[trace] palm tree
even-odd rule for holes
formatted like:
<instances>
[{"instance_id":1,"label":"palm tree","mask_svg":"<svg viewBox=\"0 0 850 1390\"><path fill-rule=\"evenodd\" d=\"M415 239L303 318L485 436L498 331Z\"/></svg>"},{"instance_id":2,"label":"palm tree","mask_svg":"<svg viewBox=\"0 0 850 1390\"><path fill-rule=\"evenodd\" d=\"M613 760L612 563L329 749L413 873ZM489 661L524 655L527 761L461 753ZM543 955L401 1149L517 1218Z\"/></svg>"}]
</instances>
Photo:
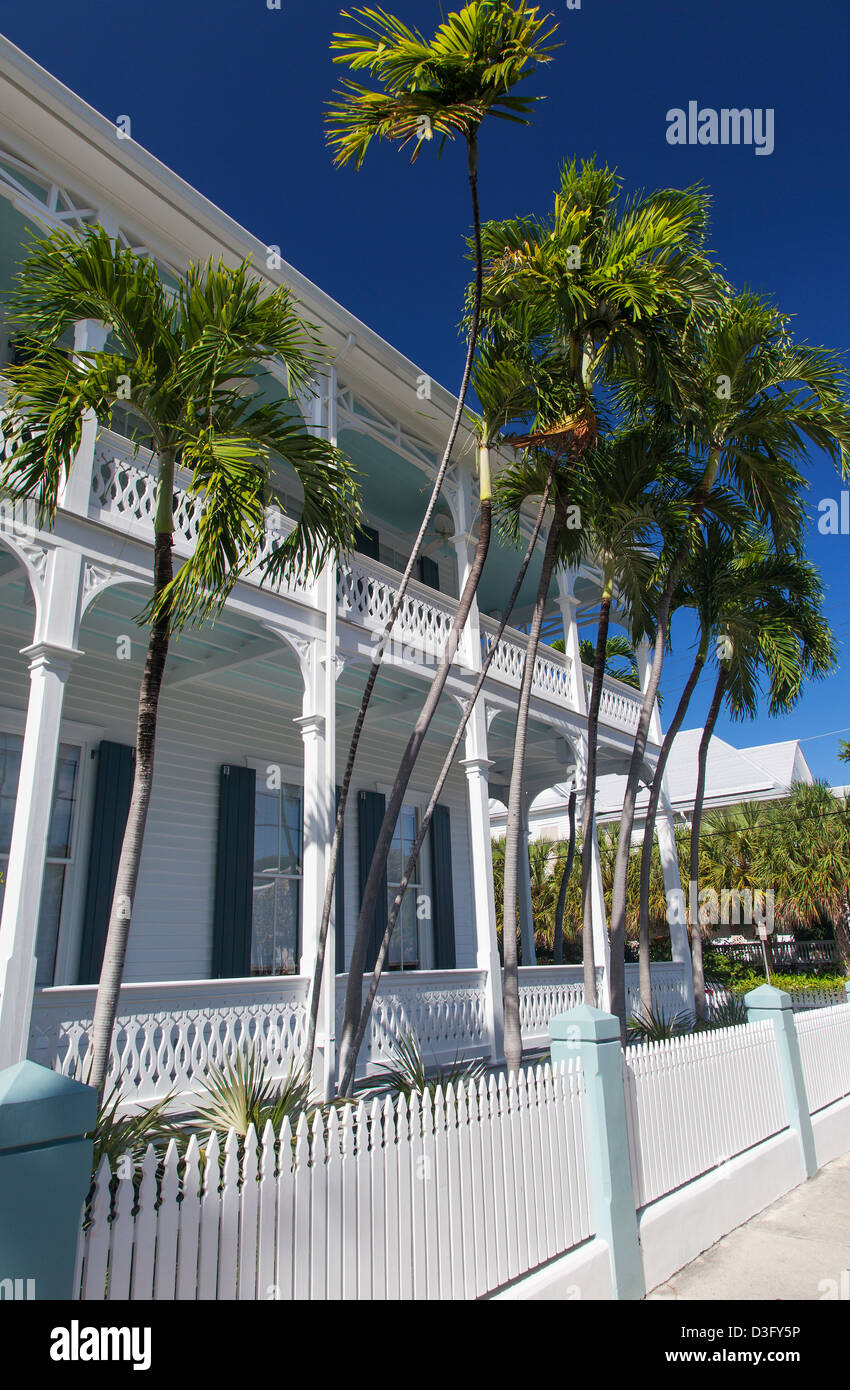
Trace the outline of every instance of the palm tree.
<instances>
[{"instance_id":1,"label":"palm tree","mask_svg":"<svg viewBox=\"0 0 850 1390\"><path fill-rule=\"evenodd\" d=\"M699 465L699 480L690 497L689 523L667 556L655 618L655 644L625 788L612 899L611 932L611 1009L620 1019L623 1039L626 1031L623 945L625 932L627 876L638 786L669 633L670 611L683 568L715 486L726 479L751 510L752 518L768 526L778 547L798 545L804 522L800 465L810 444L823 448L838 467L850 442L850 421L846 377L838 354L792 341L787 318L754 293L725 295L709 324L691 322L682 346L683 371L663 382L657 372L650 388L640 386L637 372L623 387L624 404L644 410L649 396L658 402L660 384L669 412Z\"/></svg>"},{"instance_id":2,"label":"palm tree","mask_svg":"<svg viewBox=\"0 0 850 1390\"><path fill-rule=\"evenodd\" d=\"M442 697L459 642L473 604L489 547L492 514L490 455L504 426L512 419L524 417L539 404L535 363L519 342L507 349L499 330L490 330L481 344L472 379L483 412L478 423L479 440L478 459L480 514L476 551L458 603L448 640L405 748L387 802L362 894L348 975L340 1049L340 1094L348 1094L374 993L371 989L363 1015L362 984L374 916L383 887L394 831L421 748ZM373 985L376 990L386 953L379 951ZM392 929L384 932L388 945Z\"/></svg>"},{"instance_id":3,"label":"palm tree","mask_svg":"<svg viewBox=\"0 0 850 1390\"><path fill-rule=\"evenodd\" d=\"M615 586L622 606L630 620L633 640L642 637L652 619L651 604L656 558L653 543L677 517L675 477L678 471L675 444L666 432L643 426L617 431L588 461L582 481L584 539L589 553L599 560L602 571L602 585L587 723L587 758L585 795L582 823L586 836L595 836L595 815L599 714L608 657L615 652L629 661L629 683L639 686L633 649L627 638L608 635ZM591 874L592 856L588 853L582 859L583 943L585 1001L594 1007L597 999L592 917Z\"/></svg>"},{"instance_id":4,"label":"palm tree","mask_svg":"<svg viewBox=\"0 0 850 1390\"><path fill-rule=\"evenodd\" d=\"M831 920L845 971L850 970L850 797L839 798L825 782L795 784L788 798L768 808L762 807L764 831L759 840L761 882L773 884L781 918L789 926L820 923L824 919Z\"/></svg>"},{"instance_id":5,"label":"palm tree","mask_svg":"<svg viewBox=\"0 0 850 1390\"><path fill-rule=\"evenodd\" d=\"M484 319L509 324L517 305L534 305L548 322L546 352L560 355L568 398L566 418L554 420L545 435L557 453L568 445L572 458L558 480L556 513L550 530L529 636L518 708L506 830L505 921L511 921L515 912L527 717L541 623L569 503L574 502L576 465L595 440L596 425L592 394L598 373L659 375L665 379L676 370L670 332L713 301L718 287L703 248L708 203L699 189L669 190L622 200L622 185L615 172L591 162L564 165L553 211L545 221L529 217L487 224L481 232L486 266L483 300ZM505 932L505 1051L509 1070L515 1071L521 1063L516 945L510 932Z\"/></svg>"},{"instance_id":6,"label":"palm tree","mask_svg":"<svg viewBox=\"0 0 850 1390\"><path fill-rule=\"evenodd\" d=\"M831 630L821 610L824 590L819 575L808 562L793 556L773 556L768 538L754 537L741 552L736 563L741 582L734 598L730 597L723 610L724 643L718 652L718 674L699 748L697 782L692 816L689 883L692 902L699 902L699 842L709 744L724 700L728 700L731 716L736 719L753 718L758 708L761 670L768 682L768 709L771 716L789 711L799 699L806 678L820 679L836 667L837 649ZM695 1011L698 1018L705 1018L705 989L700 922L691 922Z\"/></svg>"},{"instance_id":7,"label":"palm tree","mask_svg":"<svg viewBox=\"0 0 850 1390\"><path fill-rule=\"evenodd\" d=\"M243 390L273 357L285 366L291 391L306 387L317 364L315 337L298 318L287 288L265 294L245 263L232 271L221 264L190 268L171 292L152 261L118 248L103 229L92 226L75 235L62 229L32 244L22 268L14 312L25 334L23 364L7 370L12 383L8 409L16 424L15 450L2 473L2 484L14 497L36 499L48 524L55 515L59 488L76 451L85 412L109 421L117 401L125 405L128 381L132 408L151 441L157 469L153 593L147 612L151 627L138 708L135 770L128 818L120 854L94 1017L89 1082L102 1092L133 909L152 783L160 695L171 636L189 621L198 622L220 610L239 576L255 562L265 537L265 508L274 495L271 461L284 460L294 468L303 487L304 507L294 529L264 563L270 579L317 569L337 546L351 545L358 514L356 490L349 464L327 443L309 434L283 401L254 406ZM198 526L194 551L174 575L172 555L176 470L179 466L192 474L187 490ZM61 346L64 335L82 318L111 325L105 350L68 357Z\"/></svg>"},{"instance_id":8,"label":"palm tree","mask_svg":"<svg viewBox=\"0 0 850 1390\"><path fill-rule=\"evenodd\" d=\"M449 775L475 704L484 686L488 672L508 623L535 551L549 501L554 474L554 464L550 462L540 498L535 521L527 547L511 593L501 617L496 634L485 656L475 685L458 724L427 806L420 819L419 827L408 857L388 918L367 993L349 1051L349 1068L340 1078L340 1094L345 1095L352 1082L354 1069L377 992L383 968L407 888L413 875L419 855L445 783ZM505 841L496 841L493 846L494 876L498 876L500 857Z\"/></svg>"},{"instance_id":9,"label":"palm tree","mask_svg":"<svg viewBox=\"0 0 850 1390\"><path fill-rule=\"evenodd\" d=\"M336 33L330 41L335 63L346 63L353 72L367 71L380 86L378 92L346 79L328 117L329 140L338 167L352 163L359 169L374 138L387 140L402 149L414 142L411 163L437 132L442 144L459 136L465 143L472 210L475 277L464 373L448 438L426 509L369 672L354 725L339 793L312 982L305 1063L311 1069L318 1020L325 954L345 812L360 736L386 645L390 640L450 463L465 405L478 338L482 279L482 262L478 189L478 144L480 127L487 116L523 123L536 98L511 96L512 89L551 59L552 47L546 45L555 30L522 0L473 0L460 11L450 13L429 41L387 12L370 9L354 10L364 25L361 33Z\"/></svg>"}]
</instances>

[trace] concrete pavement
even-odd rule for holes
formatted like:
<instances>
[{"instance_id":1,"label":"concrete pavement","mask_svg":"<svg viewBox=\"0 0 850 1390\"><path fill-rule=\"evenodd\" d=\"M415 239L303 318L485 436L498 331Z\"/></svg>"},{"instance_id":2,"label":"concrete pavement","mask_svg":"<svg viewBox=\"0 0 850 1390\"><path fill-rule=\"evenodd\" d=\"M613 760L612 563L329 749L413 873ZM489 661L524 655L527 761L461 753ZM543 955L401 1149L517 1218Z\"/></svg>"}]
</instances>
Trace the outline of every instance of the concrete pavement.
<instances>
[{"instance_id":1,"label":"concrete pavement","mask_svg":"<svg viewBox=\"0 0 850 1390\"><path fill-rule=\"evenodd\" d=\"M651 1300L808 1300L839 1299L850 1302L850 1153L846 1153L728 1235L646 1296Z\"/></svg>"}]
</instances>

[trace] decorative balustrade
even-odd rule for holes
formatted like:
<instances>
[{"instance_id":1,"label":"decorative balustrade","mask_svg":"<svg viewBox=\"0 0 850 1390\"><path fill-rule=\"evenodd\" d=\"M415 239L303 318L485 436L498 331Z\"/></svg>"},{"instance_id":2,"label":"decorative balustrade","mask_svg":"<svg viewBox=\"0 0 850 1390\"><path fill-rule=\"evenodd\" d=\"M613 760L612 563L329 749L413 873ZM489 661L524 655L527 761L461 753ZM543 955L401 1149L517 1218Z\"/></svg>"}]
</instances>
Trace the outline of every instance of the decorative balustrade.
<instances>
[{"instance_id":1,"label":"decorative balustrade","mask_svg":"<svg viewBox=\"0 0 850 1390\"><path fill-rule=\"evenodd\" d=\"M93 518L111 526L118 525L126 534L152 541L156 499L156 473L152 452L111 431L103 429L98 432L94 453L89 513ZM191 474L186 470L178 470L175 478L174 537L176 549L189 553L195 545L200 517L199 503L189 493ZM292 520L270 507L266 519L266 533L255 564L242 578L259 585L263 579L262 563L295 526ZM305 602L313 602L313 586L302 586L285 579L269 586Z\"/></svg>"},{"instance_id":2,"label":"decorative balustrade","mask_svg":"<svg viewBox=\"0 0 850 1390\"><path fill-rule=\"evenodd\" d=\"M526 1047L549 1047L549 1025L551 1018L581 1004L584 998L583 967L578 965L566 966L531 966L518 968L520 1026L523 1043ZM600 987L602 974L598 969L597 978Z\"/></svg>"},{"instance_id":3,"label":"decorative balustrade","mask_svg":"<svg viewBox=\"0 0 850 1390\"><path fill-rule=\"evenodd\" d=\"M284 976L226 980L125 984L121 990L117 1022L112 1043L108 1086L119 1085L125 1101L148 1104L173 1092L176 1100L198 1091L211 1066L218 1066L241 1051L255 1050L273 1079L281 1079L301 1054L306 1036L306 1012L310 981L305 977ZM36 992L29 1055L35 1061L85 1081L95 995L93 985L45 988Z\"/></svg>"},{"instance_id":4,"label":"decorative balustrade","mask_svg":"<svg viewBox=\"0 0 850 1390\"><path fill-rule=\"evenodd\" d=\"M572 709L576 708L571 658L564 654L547 647L537 654L532 690ZM503 636L498 642L489 670L494 677L518 688L521 684L527 648L527 636L513 629L508 629L510 636ZM480 621L483 659L493 648L499 624L493 620L482 617Z\"/></svg>"},{"instance_id":5,"label":"decorative balustrade","mask_svg":"<svg viewBox=\"0 0 850 1390\"><path fill-rule=\"evenodd\" d=\"M454 600L440 598L431 588L412 580L407 589L384 657L384 661L437 666L449 638L457 606ZM337 582L338 611L341 618L376 633L383 632L389 619L397 594L400 577L396 572L376 561L355 558L347 565L339 567ZM465 635L459 644L458 657L462 662L466 656Z\"/></svg>"},{"instance_id":6,"label":"decorative balustrade","mask_svg":"<svg viewBox=\"0 0 850 1390\"><path fill-rule=\"evenodd\" d=\"M426 1065L451 1063L456 1057L486 1056L489 1052L486 1006L486 972L479 970L389 972L383 975L373 1007L368 1036L360 1055L358 1074L373 1072L391 1060L395 1044L407 1033L414 1035L419 1042ZM341 1034L342 1014L346 977L339 977L337 984L337 1037ZM368 976L364 981L364 998L368 985Z\"/></svg>"},{"instance_id":7,"label":"decorative balustrade","mask_svg":"<svg viewBox=\"0 0 850 1390\"><path fill-rule=\"evenodd\" d=\"M600 719L608 724L631 731L636 730L642 706L641 696L630 687L612 677L605 675L600 705ZM585 665L584 669L586 700L589 707L592 685L592 670Z\"/></svg>"}]
</instances>

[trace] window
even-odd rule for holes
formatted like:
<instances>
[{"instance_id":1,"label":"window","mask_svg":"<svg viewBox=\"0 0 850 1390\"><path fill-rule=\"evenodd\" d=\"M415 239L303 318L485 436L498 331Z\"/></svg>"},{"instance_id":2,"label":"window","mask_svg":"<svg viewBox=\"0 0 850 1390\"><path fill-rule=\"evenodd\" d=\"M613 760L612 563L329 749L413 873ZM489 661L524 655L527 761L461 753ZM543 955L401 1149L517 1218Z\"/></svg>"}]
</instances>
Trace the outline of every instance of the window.
<instances>
[{"instance_id":1,"label":"window","mask_svg":"<svg viewBox=\"0 0 850 1390\"><path fill-rule=\"evenodd\" d=\"M81 748L62 744L59 749L52 810L49 830L36 949L37 961L36 984L42 986L53 984L59 930L67 878L73 858L75 814L80 770ZM0 902L0 911L2 906L20 772L23 741L22 735L0 731Z\"/></svg>"},{"instance_id":2,"label":"window","mask_svg":"<svg viewBox=\"0 0 850 1390\"><path fill-rule=\"evenodd\" d=\"M406 891L397 923L389 946L387 968L397 970L419 969L421 962L420 924L417 910L422 891L423 865L421 851ZM388 912L392 907L400 884L401 878L419 829L419 811L416 806L404 804L395 827L387 868L388 896Z\"/></svg>"},{"instance_id":3,"label":"window","mask_svg":"<svg viewBox=\"0 0 850 1390\"><path fill-rule=\"evenodd\" d=\"M302 792L299 786L288 783L270 787L258 776L255 804L255 822L251 968L251 975L294 974L297 970L299 947L300 896L302 867Z\"/></svg>"}]
</instances>

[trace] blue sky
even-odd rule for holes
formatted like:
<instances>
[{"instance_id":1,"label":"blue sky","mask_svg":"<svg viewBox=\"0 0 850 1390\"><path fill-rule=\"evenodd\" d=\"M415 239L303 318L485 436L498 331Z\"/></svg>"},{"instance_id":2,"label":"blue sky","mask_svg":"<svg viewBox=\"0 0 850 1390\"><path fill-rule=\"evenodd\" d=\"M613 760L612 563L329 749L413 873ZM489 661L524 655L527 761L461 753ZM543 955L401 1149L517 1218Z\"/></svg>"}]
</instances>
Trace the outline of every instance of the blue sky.
<instances>
[{"instance_id":1,"label":"blue sky","mask_svg":"<svg viewBox=\"0 0 850 1390\"><path fill-rule=\"evenodd\" d=\"M390 149L375 149L361 173L334 170L323 139L322 110L339 76L327 54L340 6L323 0L283 0L275 11L263 0L149 0L143 8L101 0L43 0L26 8L1 0L1 32L107 116L131 115L135 138L268 244L279 244L288 260L453 390L459 382L463 353L455 328L468 271L461 242L469 220L463 159L458 148L414 167ZM547 210L564 157L595 155L618 167L629 188L706 183L713 194L712 248L734 283L770 293L807 340L845 350L848 343L848 226L850 207L847 54L850 43L850 12L835 0L711 0L583 0L576 11L559 0L548 6L559 22L561 51L528 88L544 95L527 130L494 121L482 134L481 197L484 218ZM734 727L722 717L717 732L739 746L799 736L815 774L844 783L850 773L835 757L840 729L850 738L850 693L844 653L850 634L849 536L822 536L811 526L810 554L824 573L832 622L842 646L842 666L831 679L810 688L792 716ZM751 147L671 146L666 141L666 112L694 100L704 107L772 108L776 143L772 155L759 157ZM689 635L682 622L663 682L670 712L690 666ZM387 8L424 30L433 29L441 8L429 0L388 0ZM841 483L822 458L811 466L811 512L822 497L840 497ZM700 724L711 697L708 679L693 700L687 726Z\"/></svg>"}]
</instances>

